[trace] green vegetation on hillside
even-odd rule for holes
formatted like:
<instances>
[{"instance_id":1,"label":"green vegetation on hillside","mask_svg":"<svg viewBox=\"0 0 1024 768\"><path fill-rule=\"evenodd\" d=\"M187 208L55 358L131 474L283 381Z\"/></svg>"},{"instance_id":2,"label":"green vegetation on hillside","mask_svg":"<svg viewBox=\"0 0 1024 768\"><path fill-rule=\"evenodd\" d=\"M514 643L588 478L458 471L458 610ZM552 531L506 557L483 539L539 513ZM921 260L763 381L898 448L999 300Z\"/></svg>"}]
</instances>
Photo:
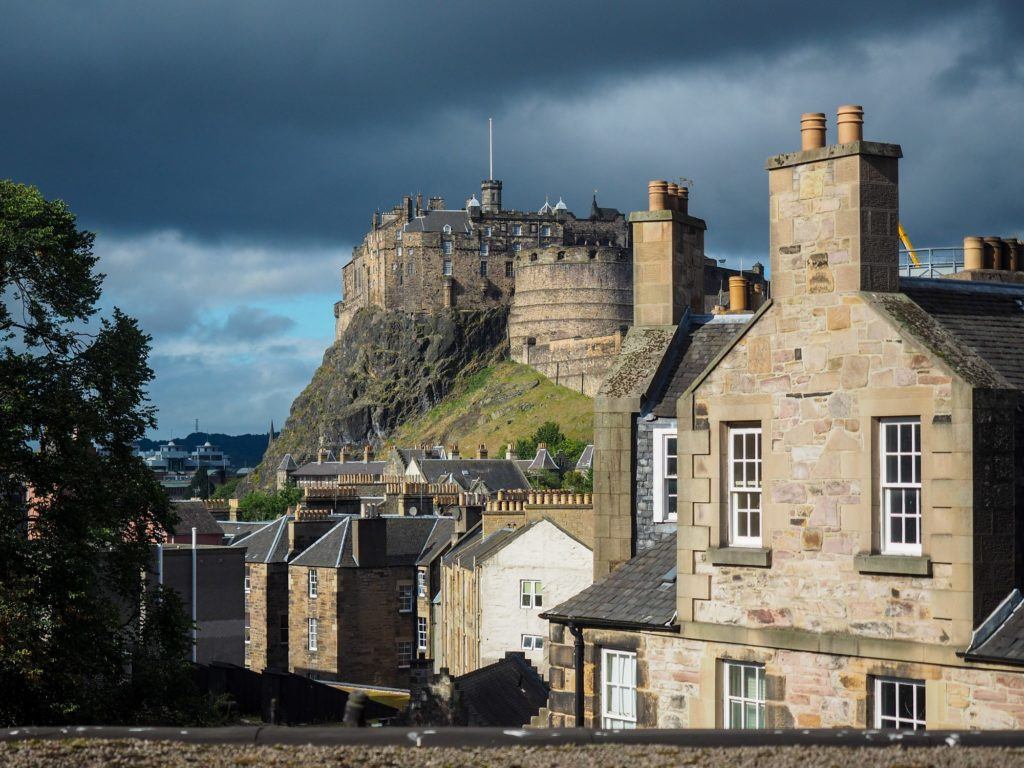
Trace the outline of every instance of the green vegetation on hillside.
<instances>
[{"instance_id":1,"label":"green vegetation on hillside","mask_svg":"<svg viewBox=\"0 0 1024 768\"><path fill-rule=\"evenodd\" d=\"M457 382L447 397L432 409L405 422L396 432L391 441L398 446L459 443L463 455L473 455L478 445L485 444L493 457L503 456L508 443L519 444L525 449L532 438L546 422L555 422L565 442L572 441L574 448L593 441L593 400L580 393L555 384L528 366L506 360L487 367ZM542 440L532 440L532 450Z\"/></svg>"}]
</instances>

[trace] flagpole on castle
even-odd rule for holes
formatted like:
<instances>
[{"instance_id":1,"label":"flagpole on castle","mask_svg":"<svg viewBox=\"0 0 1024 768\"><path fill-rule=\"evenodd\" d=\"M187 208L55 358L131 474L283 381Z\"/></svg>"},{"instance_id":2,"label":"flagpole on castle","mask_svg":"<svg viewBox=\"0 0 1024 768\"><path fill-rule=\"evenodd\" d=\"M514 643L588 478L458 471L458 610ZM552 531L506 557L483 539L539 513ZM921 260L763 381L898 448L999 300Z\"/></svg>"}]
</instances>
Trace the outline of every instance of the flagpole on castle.
<instances>
[{"instance_id":1,"label":"flagpole on castle","mask_svg":"<svg viewBox=\"0 0 1024 768\"><path fill-rule=\"evenodd\" d=\"M494 178L493 169L493 124L492 118L488 117L488 129L489 151L489 174L488 178L489 180Z\"/></svg>"}]
</instances>

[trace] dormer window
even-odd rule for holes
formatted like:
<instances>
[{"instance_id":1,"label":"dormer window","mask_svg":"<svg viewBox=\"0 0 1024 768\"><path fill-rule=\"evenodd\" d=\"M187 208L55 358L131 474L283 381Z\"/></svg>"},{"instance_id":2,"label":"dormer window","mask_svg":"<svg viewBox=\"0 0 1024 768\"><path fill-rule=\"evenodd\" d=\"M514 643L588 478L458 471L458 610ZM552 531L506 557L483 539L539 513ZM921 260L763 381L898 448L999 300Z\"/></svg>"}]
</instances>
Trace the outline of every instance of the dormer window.
<instances>
[{"instance_id":1,"label":"dormer window","mask_svg":"<svg viewBox=\"0 0 1024 768\"><path fill-rule=\"evenodd\" d=\"M442 230L443 234L449 235L453 232L451 226L447 224L443 226Z\"/></svg>"}]
</instances>

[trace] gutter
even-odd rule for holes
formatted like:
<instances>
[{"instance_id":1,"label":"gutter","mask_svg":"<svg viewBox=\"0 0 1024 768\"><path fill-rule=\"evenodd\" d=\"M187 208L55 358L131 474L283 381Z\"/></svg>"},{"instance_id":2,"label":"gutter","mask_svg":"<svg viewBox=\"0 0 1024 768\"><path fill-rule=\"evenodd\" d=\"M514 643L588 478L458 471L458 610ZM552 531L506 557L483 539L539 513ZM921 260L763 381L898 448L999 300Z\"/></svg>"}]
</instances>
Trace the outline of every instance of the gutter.
<instances>
[{"instance_id":1,"label":"gutter","mask_svg":"<svg viewBox=\"0 0 1024 768\"><path fill-rule=\"evenodd\" d=\"M582 628L570 622L568 628L574 639L574 659L575 681L574 711L575 725L578 729L584 727L585 718L584 695L585 644Z\"/></svg>"}]
</instances>

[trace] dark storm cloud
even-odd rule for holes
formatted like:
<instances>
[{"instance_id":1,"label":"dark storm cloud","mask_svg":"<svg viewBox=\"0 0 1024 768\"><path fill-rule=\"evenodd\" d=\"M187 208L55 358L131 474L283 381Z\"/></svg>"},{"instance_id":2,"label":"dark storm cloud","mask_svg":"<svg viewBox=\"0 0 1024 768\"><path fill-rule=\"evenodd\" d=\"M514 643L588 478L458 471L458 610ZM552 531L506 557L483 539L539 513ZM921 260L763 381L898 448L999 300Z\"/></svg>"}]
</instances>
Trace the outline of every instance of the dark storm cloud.
<instances>
[{"instance_id":1,"label":"dark storm cloud","mask_svg":"<svg viewBox=\"0 0 1024 768\"><path fill-rule=\"evenodd\" d=\"M278 336L287 331L291 330L296 324L294 320L288 317L270 312L258 307L240 306L233 310L228 316L223 325L213 330L218 337L233 340L253 341Z\"/></svg>"},{"instance_id":2,"label":"dark storm cloud","mask_svg":"<svg viewBox=\"0 0 1024 768\"><path fill-rule=\"evenodd\" d=\"M752 69L771 67L774 57L799 49L823 49L838 57L868 41L884 40L897 51L902 40L953 19L991 14L993 35L1007 28L1013 5L865 2L855 4L620 2L271 3L249 0L235 3L181 2L142 5L136 2L6 4L0 32L0 57L6 118L0 125L0 166L6 175L38 182L46 192L69 198L90 223L124 232L176 226L201 236L232 234L328 240L354 236L374 204L385 204L413 185L435 185L452 195L479 181L483 164L483 116L509 110L526 100L572 98L636 76L741 60ZM454 112L467 116L460 132L437 133L437 116ZM710 119L736 120L708 105ZM992 50L980 39L977 50ZM506 136L517 126L502 125Z\"/></svg>"}]
</instances>

